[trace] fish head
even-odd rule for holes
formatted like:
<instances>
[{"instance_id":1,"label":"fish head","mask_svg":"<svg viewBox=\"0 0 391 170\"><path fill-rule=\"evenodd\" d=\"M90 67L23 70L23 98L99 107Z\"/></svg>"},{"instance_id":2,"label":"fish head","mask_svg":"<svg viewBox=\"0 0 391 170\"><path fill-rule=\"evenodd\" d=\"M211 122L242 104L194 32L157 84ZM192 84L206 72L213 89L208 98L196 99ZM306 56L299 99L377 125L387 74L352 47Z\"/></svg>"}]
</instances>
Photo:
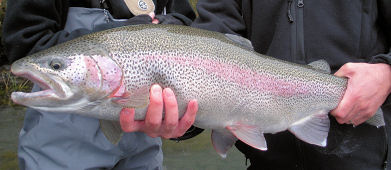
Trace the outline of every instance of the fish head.
<instances>
[{"instance_id":1,"label":"fish head","mask_svg":"<svg viewBox=\"0 0 391 170\"><path fill-rule=\"evenodd\" d=\"M98 47L94 47L83 50L76 51L69 47L64 47L60 46L41 52L32 55L21 59L13 63L11 67L11 72L17 76L25 77L33 82L41 88L41 91L28 93L20 92L12 92L11 99L16 103L39 110L54 112L80 112L88 106L94 105L98 105L100 101L116 91L120 88L122 80L122 70L116 62L110 57L108 52L104 48Z\"/></svg>"}]
</instances>

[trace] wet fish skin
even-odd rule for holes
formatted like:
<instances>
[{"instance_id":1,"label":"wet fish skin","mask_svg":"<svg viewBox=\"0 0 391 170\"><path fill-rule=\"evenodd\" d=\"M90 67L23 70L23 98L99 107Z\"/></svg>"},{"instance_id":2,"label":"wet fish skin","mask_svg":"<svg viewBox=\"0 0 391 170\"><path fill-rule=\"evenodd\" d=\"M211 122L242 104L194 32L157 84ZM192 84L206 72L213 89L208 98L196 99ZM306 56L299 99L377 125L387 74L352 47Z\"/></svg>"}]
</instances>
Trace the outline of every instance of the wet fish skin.
<instances>
[{"instance_id":1,"label":"wet fish skin","mask_svg":"<svg viewBox=\"0 0 391 170\"><path fill-rule=\"evenodd\" d=\"M310 66L291 63L256 53L251 48L246 39L235 36L188 27L169 25L141 25L122 27L95 33L72 40L19 60L12 64L12 72L17 75L28 77L46 90L34 93L27 93L16 92L11 95L14 102L43 111L81 114L105 120L118 120L120 109L127 107L136 108L135 120L144 120L151 85L157 83L164 87L169 87L175 91L181 116L185 112L187 104L191 99L197 99L199 108L194 125L201 128L212 129L212 140L217 152L224 156L229 148L238 139L258 149L266 150L267 148L263 133L276 133L288 129L303 141L325 147L329 126L328 112L336 107L343 96L347 83L346 79L330 75L328 65L325 61L317 61ZM385 124L380 120L376 120L374 125L380 126ZM101 125L107 129L111 126Z\"/></svg>"}]
</instances>

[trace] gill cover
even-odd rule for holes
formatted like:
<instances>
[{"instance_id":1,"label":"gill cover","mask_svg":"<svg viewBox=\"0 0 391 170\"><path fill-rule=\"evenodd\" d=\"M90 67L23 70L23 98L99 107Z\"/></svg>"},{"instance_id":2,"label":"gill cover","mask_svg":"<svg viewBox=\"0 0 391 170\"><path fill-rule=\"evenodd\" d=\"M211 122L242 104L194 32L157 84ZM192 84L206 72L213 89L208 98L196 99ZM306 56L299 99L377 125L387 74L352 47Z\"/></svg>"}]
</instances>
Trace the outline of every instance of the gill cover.
<instances>
[{"instance_id":1,"label":"gill cover","mask_svg":"<svg viewBox=\"0 0 391 170\"><path fill-rule=\"evenodd\" d=\"M110 97L114 96L118 93L122 94L124 90L123 83L123 74L122 70L118 64L110 57L109 53L102 48L97 48L96 46L85 53L85 63L88 71L86 73L86 79L88 84L87 87L101 89L97 91L103 92L108 95L105 97ZM109 140L112 144L117 145L121 138L123 133L121 129L120 125L118 121L104 120L100 120L100 128L105 137Z\"/></svg>"},{"instance_id":2,"label":"gill cover","mask_svg":"<svg viewBox=\"0 0 391 170\"><path fill-rule=\"evenodd\" d=\"M87 90L91 89L91 90L95 89L99 89L97 92L107 94L107 96L117 92L119 90L120 90L123 79L123 73L121 67L111 58L109 53L103 48L99 48L99 46L94 46L83 55L87 56L84 58L87 70L86 75L86 82ZM100 94L95 94L98 95Z\"/></svg>"}]
</instances>

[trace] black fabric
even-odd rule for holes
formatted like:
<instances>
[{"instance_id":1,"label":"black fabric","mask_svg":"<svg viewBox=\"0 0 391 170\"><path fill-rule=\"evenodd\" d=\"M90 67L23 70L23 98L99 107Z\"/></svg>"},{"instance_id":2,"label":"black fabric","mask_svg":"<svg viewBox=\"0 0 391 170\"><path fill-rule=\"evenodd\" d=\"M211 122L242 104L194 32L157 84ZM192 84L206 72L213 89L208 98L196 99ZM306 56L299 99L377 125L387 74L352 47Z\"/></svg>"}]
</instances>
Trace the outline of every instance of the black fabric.
<instances>
[{"instance_id":1,"label":"black fabric","mask_svg":"<svg viewBox=\"0 0 391 170\"><path fill-rule=\"evenodd\" d=\"M106 0L108 8L108 9L114 18L120 19L121 18L130 18L134 16L129 10L126 5L124 0Z\"/></svg>"},{"instance_id":2,"label":"black fabric","mask_svg":"<svg viewBox=\"0 0 391 170\"><path fill-rule=\"evenodd\" d=\"M190 19L186 20L181 20L177 18L179 18L183 16L183 15L168 14L166 15L156 15L156 17L155 17L159 22L161 24L165 24L182 25L187 25L191 24L192 21ZM177 17L178 16L180 17Z\"/></svg>"},{"instance_id":3,"label":"black fabric","mask_svg":"<svg viewBox=\"0 0 391 170\"><path fill-rule=\"evenodd\" d=\"M257 52L292 62L304 64L315 60L324 59L330 64L333 72L337 71L344 63L351 62L391 63L390 49L391 45L391 0L354 0L350 1L330 0L303 0L304 6L299 8L298 0L227 0L223 1L217 0L199 0L197 6L199 17L192 23L193 27L226 33L237 34L250 39ZM363 169L383 169L386 157L387 145L390 146L390 141L386 140L386 136L390 136L391 105L388 99L382 107L387 126L379 129L375 127L364 124L354 128L350 125L340 125L331 117L331 128L329 134L327 147L323 148L308 144L298 139L287 131L272 135L268 134L265 135L268 147L267 151L259 151L239 141L235 145L249 159L251 164L248 169L270 169L274 170L283 169L343 169L350 170Z\"/></svg>"},{"instance_id":4,"label":"black fabric","mask_svg":"<svg viewBox=\"0 0 391 170\"><path fill-rule=\"evenodd\" d=\"M215 0L199 0L197 6L199 17L192 25L196 27L226 33L234 33L239 34L251 40L255 50L263 54L298 63L307 63L322 58L326 59L331 66L334 72L346 62L369 62L372 58L381 54L390 59L390 27L391 23L390 6L391 1L363 1L359 0L347 1L340 1L336 0L328 1L316 0L304 1L304 38L305 54L301 57L294 57L291 50L292 38L291 28L297 25L297 15L293 16L294 22L290 23L287 16L288 10L288 0L282 0L269 1L263 0L256 1L244 0L227 0L223 1ZM291 8L293 7L297 8L297 1L295 0Z\"/></svg>"},{"instance_id":5,"label":"black fabric","mask_svg":"<svg viewBox=\"0 0 391 170\"><path fill-rule=\"evenodd\" d=\"M295 169L299 170L303 169L308 170L316 169L323 170L346 169L346 170L369 169L383 169L383 164L385 160L387 145L384 132L384 127L378 128L366 124L355 127L351 125L339 125L332 116L331 119L331 126L326 147L325 148L309 144L298 139L294 135L287 131L276 134L265 134L268 147L268 151L259 151L247 145L240 141L236 142L235 146L250 160L250 165L248 169L274 170ZM275 163L277 162L284 162L282 163Z\"/></svg>"},{"instance_id":6,"label":"black fabric","mask_svg":"<svg viewBox=\"0 0 391 170\"><path fill-rule=\"evenodd\" d=\"M178 141L185 140L192 138L196 136L204 131L205 130L194 126L191 126L186 132L185 134L177 138L170 138L170 140Z\"/></svg>"},{"instance_id":7,"label":"black fabric","mask_svg":"<svg viewBox=\"0 0 391 170\"><path fill-rule=\"evenodd\" d=\"M162 14L164 10L165 6L164 4L167 4L168 0L159 0L159 3L155 5L155 8L156 14Z\"/></svg>"},{"instance_id":8,"label":"black fabric","mask_svg":"<svg viewBox=\"0 0 391 170\"><path fill-rule=\"evenodd\" d=\"M139 16L126 22L113 22L103 25L98 26L95 30L78 29L70 33L63 31L66 21L67 13L69 6L86 7L94 7L99 6L99 0L91 0L79 1L73 0L69 1L65 0L38 0L34 1L28 0L20 0L16 1L7 1L7 11L4 19L3 32L3 40L6 50L8 62L12 62L29 54L48 48L52 46L92 32L125 25L151 23L147 16ZM174 9L172 4L167 4L165 5L171 8L166 13L178 13L171 15L178 16L174 18L179 20L184 24L191 24L187 21L194 19L195 15L187 0L183 7L176 4ZM127 6L124 6L123 0L110 0L109 2L111 7L110 12L116 11L114 17L118 19L121 17L126 17L121 19L131 18L134 15L130 15L123 9ZM122 4L121 8L114 8L117 4ZM176 3L176 1L170 1L167 3ZM143 19L147 19L145 23Z\"/></svg>"}]
</instances>

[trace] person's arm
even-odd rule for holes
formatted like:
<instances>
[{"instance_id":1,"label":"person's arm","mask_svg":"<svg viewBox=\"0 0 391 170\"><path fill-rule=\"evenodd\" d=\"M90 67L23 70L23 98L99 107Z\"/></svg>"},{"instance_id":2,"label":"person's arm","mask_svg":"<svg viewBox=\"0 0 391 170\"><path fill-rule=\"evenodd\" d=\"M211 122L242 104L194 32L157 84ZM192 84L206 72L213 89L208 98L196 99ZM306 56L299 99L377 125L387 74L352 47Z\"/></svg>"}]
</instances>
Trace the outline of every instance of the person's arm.
<instances>
[{"instance_id":1,"label":"person's arm","mask_svg":"<svg viewBox=\"0 0 391 170\"><path fill-rule=\"evenodd\" d=\"M241 0L223 0L225 1L217 0L199 0L197 4L197 9L199 16L191 25L193 27L214 31L225 33L236 34L246 37L246 27L244 21L242 17L241 4Z\"/></svg>"},{"instance_id":2,"label":"person's arm","mask_svg":"<svg viewBox=\"0 0 391 170\"><path fill-rule=\"evenodd\" d=\"M330 113L335 116L337 121L342 124L344 123L358 125L364 122L374 115L378 108L385 102L391 91L391 51L388 51L388 53L380 54L372 57L370 63L348 63L342 66L335 74L335 75L348 78L348 86L343 98L336 109ZM391 45L391 1L387 0L383 0L378 3L379 11L380 27L385 31L387 43ZM391 47L388 47L389 50Z\"/></svg>"},{"instance_id":3,"label":"person's arm","mask_svg":"<svg viewBox=\"0 0 391 170\"><path fill-rule=\"evenodd\" d=\"M6 15L4 19L3 40L7 51L8 60L12 62L27 55L29 53L33 53L47 48L59 43L86 33L87 30L81 30L74 33L70 34L62 30L66 21L68 6L67 1L57 0L50 1L42 0L33 1L27 0L21 0L17 1L7 1L7 8Z\"/></svg>"},{"instance_id":4,"label":"person's arm","mask_svg":"<svg viewBox=\"0 0 391 170\"><path fill-rule=\"evenodd\" d=\"M110 22L106 24L99 25L93 30L83 29L79 29L69 32L63 30L65 25L69 6L68 1L58 0L38 0L34 1L28 0L20 0L16 1L7 1L7 12L4 20L3 39L4 44L5 44L8 61L12 62L29 54L37 52L55 45L75 38L86 34L111 28L128 25L141 24L150 24L152 20L150 16L145 15L134 17L124 22Z\"/></svg>"},{"instance_id":5,"label":"person's arm","mask_svg":"<svg viewBox=\"0 0 391 170\"><path fill-rule=\"evenodd\" d=\"M381 0L378 5L379 11L379 19L382 21L377 23L382 27L382 30L385 30L385 33L387 37L387 42L390 46L389 47L389 52L385 54L379 54L373 57L370 63L382 63L391 64L391 9L391 1L387 0Z\"/></svg>"}]
</instances>

